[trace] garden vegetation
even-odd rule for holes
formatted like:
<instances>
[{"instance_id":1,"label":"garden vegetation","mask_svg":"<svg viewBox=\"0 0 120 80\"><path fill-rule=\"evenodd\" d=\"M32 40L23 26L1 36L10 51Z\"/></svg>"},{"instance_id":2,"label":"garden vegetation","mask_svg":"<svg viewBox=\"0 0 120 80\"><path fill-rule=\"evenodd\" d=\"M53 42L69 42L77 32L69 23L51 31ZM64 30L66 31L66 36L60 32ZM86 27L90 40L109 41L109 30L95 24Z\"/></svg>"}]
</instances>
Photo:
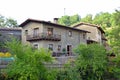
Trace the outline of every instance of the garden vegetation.
<instances>
[{"instance_id":1,"label":"garden vegetation","mask_svg":"<svg viewBox=\"0 0 120 80\"><path fill-rule=\"evenodd\" d=\"M96 44L84 45L86 44L81 44L77 47L74 49L74 53L76 53L76 59L68 61L69 62L65 64L63 69L53 69L55 68L49 69L50 68L45 66L45 63L54 63L54 60L52 56L51 57L51 53L49 50L45 49L42 48L38 50L26 45L22 45L21 42L18 41L14 39L10 42L6 42L6 44L5 46L11 54L10 56L14 57L14 60L10 62L8 66L7 65L7 69L3 70L0 76L0 79L5 80L108 80L106 79L110 80L115 79L113 80L118 80L120 79L119 74L120 76L120 60L119 56L117 56L113 58L109 56L108 57L108 53L106 50L102 45Z\"/></svg>"}]
</instances>

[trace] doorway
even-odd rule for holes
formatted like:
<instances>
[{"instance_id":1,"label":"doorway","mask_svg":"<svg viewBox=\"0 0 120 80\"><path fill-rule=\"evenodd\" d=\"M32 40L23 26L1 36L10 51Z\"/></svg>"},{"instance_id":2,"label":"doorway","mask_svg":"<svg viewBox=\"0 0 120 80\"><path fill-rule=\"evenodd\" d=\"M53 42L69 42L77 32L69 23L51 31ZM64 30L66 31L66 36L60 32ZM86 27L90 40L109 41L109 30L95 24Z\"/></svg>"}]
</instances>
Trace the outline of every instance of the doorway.
<instances>
[{"instance_id":1,"label":"doorway","mask_svg":"<svg viewBox=\"0 0 120 80\"><path fill-rule=\"evenodd\" d=\"M68 56L72 55L72 45L67 45L67 54Z\"/></svg>"}]
</instances>

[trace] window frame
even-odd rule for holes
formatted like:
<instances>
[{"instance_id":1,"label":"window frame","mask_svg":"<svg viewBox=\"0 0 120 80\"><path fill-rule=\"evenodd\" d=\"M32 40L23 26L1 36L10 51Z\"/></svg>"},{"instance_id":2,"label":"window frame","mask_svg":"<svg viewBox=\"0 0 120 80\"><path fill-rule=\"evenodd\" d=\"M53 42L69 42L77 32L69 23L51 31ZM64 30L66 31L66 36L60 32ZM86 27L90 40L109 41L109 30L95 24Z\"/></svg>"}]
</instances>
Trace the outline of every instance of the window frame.
<instances>
[{"instance_id":1,"label":"window frame","mask_svg":"<svg viewBox=\"0 0 120 80\"><path fill-rule=\"evenodd\" d=\"M58 45L58 51L61 51L61 45Z\"/></svg>"},{"instance_id":2,"label":"window frame","mask_svg":"<svg viewBox=\"0 0 120 80\"><path fill-rule=\"evenodd\" d=\"M83 33L83 39L86 39L86 35L87 34Z\"/></svg>"},{"instance_id":3,"label":"window frame","mask_svg":"<svg viewBox=\"0 0 120 80\"><path fill-rule=\"evenodd\" d=\"M49 50L53 51L53 44L49 44L48 47Z\"/></svg>"},{"instance_id":4,"label":"window frame","mask_svg":"<svg viewBox=\"0 0 120 80\"><path fill-rule=\"evenodd\" d=\"M28 35L28 30L25 30L25 35Z\"/></svg>"},{"instance_id":5,"label":"window frame","mask_svg":"<svg viewBox=\"0 0 120 80\"><path fill-rule=\"evenodd\" d=\"M72 31L69 30L68 35L70 37L72 37Z\"/></svg>"},{"instance_id":6,"label":"window frame","mask_svg":"<svg viewBox=\"0 0 120 80\"><path fill-rule=\"evenodd\" d=\"M40 44L36 43L34 44L33 45L34 50L35 49L39 49L39 45ZM37 46L36 47L36 45L37 45Z\"/></svg>"},{"instance_id":7,"label":"window frame","mask_svg":"<svg viewBox=\"0 0 120 80\"><path fill-rule=\"evenodd\" d=\"M49 35L53 35L53 28L47 28L47 34Z\"/></svg>"},{"instance_id":8,"label":"window frame","mask_svg":"<svg viewBox=\"0 0 120 80\"><path fill-rule=\"evenodd\" d=\"M33 36L36 37L39 35L39 28L34 28L33 31Z\"/></svg>"}]
</instances>

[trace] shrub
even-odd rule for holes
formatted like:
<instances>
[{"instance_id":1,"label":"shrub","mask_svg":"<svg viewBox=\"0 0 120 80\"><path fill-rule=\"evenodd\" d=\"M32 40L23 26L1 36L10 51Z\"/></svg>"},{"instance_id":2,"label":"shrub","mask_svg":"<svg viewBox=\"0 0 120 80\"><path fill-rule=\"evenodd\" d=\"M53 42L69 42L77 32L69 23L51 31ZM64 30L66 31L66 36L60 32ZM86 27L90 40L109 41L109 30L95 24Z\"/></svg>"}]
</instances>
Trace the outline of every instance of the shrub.
<instances>
[{"instance_id":1,"label":"shrub","mask_svg":"<svg viewBox=\"0 0 120 80\"><path fill-rule=\"evenodd\" d=\"M104 72L106 71L107 67L107 56L105 48L101 45L97 44L84 45L82 44L78 46L75 50L75 52L78 56L77 61L76 59L76 63L77 69L78 69L81 76L83 80L102 80L103 78Z\"/></svg>"},{"instance_id":2,"label":"shrub","mask_svg":"<svg viewBox=\"0 0 120 80\"><path fill-rule=\"evenodd\" d=\"M13 55L17 55L15 56L14 57L15 61L14 61L10 64L9 65L7 69L6 68L6 72L7 74L9 79L11 78L13 80L49 80L46 77L47 74L48 76L48 71L46 67L44 66L44 62L51 62L52 60L52 58L50 52L47 51L49 50L41 49L37 50L33 50L33 48L32 47L23 45L19 42L14 39L10 42L7 42L6 45L7 49L8 47L9 53L10 51Z\"/></svg>"}]
</instances>

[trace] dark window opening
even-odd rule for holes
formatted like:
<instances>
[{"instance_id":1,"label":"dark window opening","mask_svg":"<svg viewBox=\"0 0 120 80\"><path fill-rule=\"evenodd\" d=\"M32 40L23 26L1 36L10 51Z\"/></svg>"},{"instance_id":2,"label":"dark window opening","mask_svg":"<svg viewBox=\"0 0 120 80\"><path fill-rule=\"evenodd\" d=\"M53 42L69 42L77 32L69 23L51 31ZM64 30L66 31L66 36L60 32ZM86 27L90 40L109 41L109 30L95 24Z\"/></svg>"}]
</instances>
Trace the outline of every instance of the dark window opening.
<instances>
[{"instance_id":1,"label":"dark window opening","mask_svg":"<svg viewBox=\"0 0 120 80\"><path fill-rule=\"evenodd\" d=\"M83 34L83 39L86 39L86 34Z\"/></svg>"},{"instance_id":2,"label":"dark window opening","mask_svg":"<svg viewBox=\"0 0 120 80\"><path fill-rule=\"evenodd\" d=\"M53 51L53 44L49 44L48 49Z\"/></svg>"},{"instance_id":3,"label":"dark window opening","mask_svg":"<svg viewBox=\"0 0 120 80\"><path fill-rule=\"evenodd\" d=\"M36 37L38 36L39 32L39 28L34 28L33 36Z\"/></svg>"},{"instance_id":4,"label":"dark window opening","mask_svg":"<svg viewBox=\"0 0 120 80\"><path fill-rule=\"evenodd\" d=\"M38 44L34 44L33 47L34 49L38 49Z\"/></svg>"},{"instance_id":5,"label":"dark window opening","mask_svg":"<svg viewBox=\"0 0 120 80\"><path fill-rule=\"evenodd\" d=\"M69 35L68 33L69 37L72 37L72 31L69 31Z\"/></svg>"},{"instance_id":6,"label":"dark window opening","mask_svg":"<svg viewBox=\"0 0 120 80\"><path fill-rule=\"evenodd\" d=\"M48 33L47 31L48 35L53 35L53 28L48 28Z\"/></svg>"},{"instance_id":7,"label":"dark window opening","mask_svg":"<svg viewBox=\"0 0 120 80\"><path fill-rule=\"evenodd\" d=\"M58 45L58 51L61 51L61 45Z\"/></svg>"},{"instance_id":8,"label":"dark window opening","mask_svg":"<svg viewBox=\"0 0 120 80\"><path fill-rule=\"evenodd\" d=\"M28 30L25 30L25 35L28 35Z\"/></svg>"}]
</instances>

